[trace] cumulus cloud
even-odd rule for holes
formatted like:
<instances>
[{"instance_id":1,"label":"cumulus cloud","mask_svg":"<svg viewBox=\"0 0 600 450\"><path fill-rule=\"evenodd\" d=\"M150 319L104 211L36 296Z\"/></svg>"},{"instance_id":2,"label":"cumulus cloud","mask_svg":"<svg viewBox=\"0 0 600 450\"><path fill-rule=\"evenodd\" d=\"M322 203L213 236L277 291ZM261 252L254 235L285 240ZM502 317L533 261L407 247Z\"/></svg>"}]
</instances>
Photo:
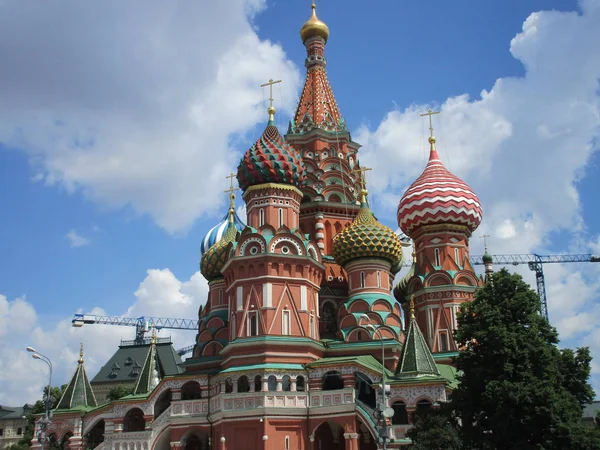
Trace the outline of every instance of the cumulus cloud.
<instances>
[{"instance_id":1,"label":"cumulus cloud","mask_svg":"<svg viewBox=\"0 0 600 450\"><path fill-rule=\"evenodd\" d=\"M483 90L477 99L464 95L433 101L431 105L415 105L390 111L379 124L372 126L363 125L355 134L357 141L362 143L361 163L374 168L375 175L370 183L377 210L392 218L399 197L425 166L428 154L428 123L419 116L431 107L440 110L442 114L433 117L439 152L446 166L469 183L479 195L484 208L484 221L477 234L491 234L489 242L491 253L556 253L557 248L564 252L599 252L598 237L587 237L582 212L588 205L582 205L578 193L578 182L585 174L586 165L597 146L600 124L600 58L595 43L600 41L600 2L589 0L581 3L582 13L549 11L533 13L524 22L522 30L510 43L510 52L526 68L524 77L499 78L489 90ZM551 319L562 335L564 345L574 346L591 345L595 357L600 359L600 342L597 325L600 319L600 309L596 305L600 292L598 281L600 268L592 264L545 266L546 284ZM535 287L534 274L524 265L516 268ZM472 253L482 252L482 239L471 239ZM556 231L569 238L562 242L552 242ZM595 385L600 389L600 378L596 374Z\"/></svg>"},{"instance_id":2,"label":"cumulus cloud","mask_svg":"<svg viewBox=\"0 0 600 450\"><path fill-rule=\"evenodd\" d=\"M24 349L29 345L50 358L54 365L53 384L58 385L68 382L75 368L79 352L79 343L83 341L85 348L85 362L88 373L91 379L116 350L121 339L131 340L134 336L134 328L104 325L85 325L80 328L72 328L71 317L65 317L57 322L45 321L42 316L38 316L32 304L21 297L10 301L5 296L0 294L0 388L0 404L16 405L34 401L40 398L43 386L48 382L47 366L35 360ZM197 271L187 280L181 281L168 269L150 269L131 299L131 304L122 314L128 317L150 316L196 319L199 306L206 302L208 291L206 282ZM180 331L163 329L158 334L162 337L171 337L175 347L180 348L194 344L195 331ZM103 309L97 307L84 313L107 315Z\"/></svg>"},{"instance_id":3,"label":"cumulus cloud","mask_svg":"<svg viewBox=\"0 0 600 450\"><path fill-rule=\"evenodd\" d=\"M80 247L85 246L90 244L91 240L81 235L75 230L73 229L68 232L65 236L69 241L71 247Z\"/></svg>"},{"instance_id":4,"label":"cumulus cloud","mask_svg":"<svg viewBox=\"0 0 600 450\"><path fill-rule=\"evenodd\" d=\"M223 195L224 177L237 163L235 139L266 120L264 97L259 85L275 75L286 80L278 88L278 110L290 112L300 83L300 74L279 45L258 38L248 18L264 8L264 0L233 0L226 2L121 2L114 0L85 6L75 1L67 1L57 5L30 5L17 0L0 2L0 54L4 55L0 94L4 102L0 115L0 144L27 152L39 182L62 186L71 192L78 191L100 206L116 208L127 207L139 214L148 215L170 233L185 231L197 217L225 200Z\"/></svg>"}]
</instances>

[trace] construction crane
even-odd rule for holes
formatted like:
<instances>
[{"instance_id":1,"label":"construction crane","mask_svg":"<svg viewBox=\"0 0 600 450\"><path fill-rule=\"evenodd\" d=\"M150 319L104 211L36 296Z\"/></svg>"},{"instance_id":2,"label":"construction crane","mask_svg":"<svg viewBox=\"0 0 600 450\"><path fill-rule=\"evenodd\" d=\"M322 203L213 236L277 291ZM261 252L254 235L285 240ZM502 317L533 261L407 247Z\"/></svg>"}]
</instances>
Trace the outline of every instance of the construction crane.
<instances>
[{"instance_id":1,"label":"construction crane","mask_svg":"<svg viewBox=\"0 0 600 450\"><path fill-rule=\"evenodd\" d=\"M132 326L136 327L136 336L133 342L137 345L143 345L145 340L144 335L153 328L157 330L166 329L198 330L198 321L190 319L159 318L155 317L144 317L132 318L117 316L101 316L90 314L75 314L72 320L72 327L81 327L87 324L100 324L122 326ZM194 346L192 345L176 351L181 356L192 351Z\"/></svg>"},{"instance_id":2,"label":"construction crane","mask_svg":"<svg viewBox=\"0 0 600 450\"><path fill-rule=\"evenodd\" d=\"M540 299L541 314L548 320L548 309L543 268L543 264L556 263L570 263L593 262L600 262L600 256L595 256L591 254L569 254L549 255L527 254L506 254L502 255L492 255L493 264L500 265L515 265L527 264L530 270L534 271L536 276L537 291ZM471 256L470 261L472 265L483 265L483 255ZM413 264L407 262L402 265L410 267Z\"/></svg>"}]
</instances>

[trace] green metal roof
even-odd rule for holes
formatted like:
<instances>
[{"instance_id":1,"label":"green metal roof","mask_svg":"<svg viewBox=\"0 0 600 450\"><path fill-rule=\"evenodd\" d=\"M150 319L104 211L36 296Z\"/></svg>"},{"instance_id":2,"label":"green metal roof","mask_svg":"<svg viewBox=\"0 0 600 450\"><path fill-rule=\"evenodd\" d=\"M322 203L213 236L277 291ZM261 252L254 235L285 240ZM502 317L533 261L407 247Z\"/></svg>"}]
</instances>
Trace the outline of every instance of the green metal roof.
<instances>
[{"instance_id":1,"label":"green metal roof","mask_svg":"<svg viewBox=\"0 0 600 450\"><path fill-rule=\"evenodd\" d=\"M142 345L121 345L117 351L100 370L96 376L91 381L92 384L110 382L136 382L142 371L143 365L148 356L150 344ZM162 343L158 342L156 346L160 369L163 376L180 374L181 370L179 366L182 362L181 358L170 343Z\"/></svg>"},{"instance_id":2,"label":"green metal roof","mask_svg":"<svg viewBox=\"0 0 600 450\"><path fill-rule=\"evenodd\" d=\"M57 405L57 409L72 409L78 407L95 407L98 405L85 370L83 359L83 351L82 349L77 368L71 380L62 395Z\"/></svg>"},{"instance_id":3,"label":"green metal roof","mask_svg":"<svg viewBox=\"0 0 600 450\"><path fill-rule=\"evenodd\" d=\"M357 356L335 357L326 357L306 365L311 368L332 364L354 364L359 365L380 374L382 370L382 365L376 358L371 355L361 355ZM385 368L386 377L392 377L394 373Z\"/></svg>"},{"instance_id":4,"label":"green metal roof","mask_svg":"<svg viewBox=\"0 0 600 450\"><path fill-rule=\"evenodd\" d=\"M272 363L265 363L261 364L231 367L219 372L220 374L240 371L263 370L276 369L299 370L305 370L305 367L301 364Z\"/></svg>"},{"instance_id":5,"label":"green metal roof","mask_svg":"<svg viewBox=\"0 0 600 450\"><path fill-rule=\"evenodd\" d=\"M0 420L15 419L21 419L29 413L33 406L28 404L23 405L25 406L16 407L4 406L0 405Z\"/></svg>"},{"instance_id":6,"label":"green metal roof","mask_svg":"<svg viewBox=\"0 0 600 450\"><path fill-rule=\"evenodd\" d=\"M395 376L401 378L416 378L424 376L439 376L440 373L427 344L413 315L410 321L410 323L399 365Z\"/></svg>"}]
</instances>

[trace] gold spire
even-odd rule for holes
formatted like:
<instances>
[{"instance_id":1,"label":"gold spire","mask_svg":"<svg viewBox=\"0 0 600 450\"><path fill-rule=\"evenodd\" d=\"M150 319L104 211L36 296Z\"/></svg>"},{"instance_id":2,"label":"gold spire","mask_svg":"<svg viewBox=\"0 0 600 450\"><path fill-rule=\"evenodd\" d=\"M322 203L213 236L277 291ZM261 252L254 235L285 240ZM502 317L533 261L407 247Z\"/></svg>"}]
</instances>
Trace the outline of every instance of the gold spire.
<instances>
[{"instance_id":1,"label":"gold spire","mask_svg":"<svg viewBox=\"0 0 600 450\"><path fill-rule=\"evenodd\" d=\"M410 310L410 320L414 320L415 318L415 310L414 299L414 295L411 295L410 300L409 306Z\"/></svg>"},{"instance_id":2,"label":"gold spire","mask_svg":"<svg viewBox=\"0 0 600 450\"><path fill-rule=\"evenodd\" d=\"M488 237L489 239L490 235L485 234L479 237L484 240L484 253L486 253L488 252L487 239Z\"/></svg>"},{"instance_id":3,"label":"gold spire","mask_svg":"<svg viewBox=\"0 0 600 450\"><path fill-rule=\"evenodd\" d=\"M230 180L230 188L223 192L228 193L229 201L229 205L228 216L229 222L233 223L235 214L235 196L234 192L240 189L239 188L235 188L233 184L233 180L236 176L236 174L232 173L225 178Z\"/></svg>"},{"instance_id":4,"label":"gold spire","mask_svg":"<svg viewBox=\"0 0 600 450\"><path fill-rule=\"evenodd\" d=\"M81 365L83 362L83 344L81 341L80 346L80 354L79 361L78 361Z\"/></svg>"},{"instance_id":5,"label":"gold spire","mask_svg":"<svg viewBox=\"0 0 600 450\"><path fill-rule=\"evenodd\" d=\"M429 124L430 136L428 140L429 144L430 142L430 147L431 151L436 150L435 146L436 140L433 133L432 119L432 115L440 114L439 110L435 112L430 109L426 112L428 113L421 114L421 117L426 116L430 117L429 118Z\"/></svg>"},{"instance_id":6,"label":"gold spire","mask_svg":"<svg viewBox=\"0 0 600 450\"><path fill-rule=\"evenodd\" d=\"M153 324L152 328L151 343L151 345L155 345L156 341L156 328Z\"/></svg>"},{"instance_id":7,"label":"gold spire","mask_svg":"<svg viewBox=\"0 0 600 450\"><path fill-rule=\"evenodd\" d=\"M308 39L319 36L327 42L329 35L329 30L328 26L317 17L316 12L316 5L314 0L313 0L311 5L312 13L311 17L305 22L300 31L300 35L303 42L304 42Z\"/></svg>"},{"instance_id":8,"label":"gold spire","mask_svg":"<svg viewBox=\"0 0 600 450\"><path fill-rule=\"evenodd\" d=\"M269 115L269 121L274 121L274 115L276 111L276 110L273 105L273 96L272 89L274 84L280 83L283 81L281 80L273 81L275 80L271 79L266 83L261 85L261 87L264 87L269 86L269 107L267 111Z\"/></svg>"},{"instance_id":9,"label":"gold spire","mask_svg":"<svg viewBox=\"0 0 600 450\"><path fill-rule=\"evenodd\" d=\"M353 169L353 171L359 174L360 180L361 191L360 192L359 200L361 204L366 203L368 194L368 192L366 188L366 176L365 172L372 170L372 168L362 167L357 168Z\"/></svg>"}]
</instances>

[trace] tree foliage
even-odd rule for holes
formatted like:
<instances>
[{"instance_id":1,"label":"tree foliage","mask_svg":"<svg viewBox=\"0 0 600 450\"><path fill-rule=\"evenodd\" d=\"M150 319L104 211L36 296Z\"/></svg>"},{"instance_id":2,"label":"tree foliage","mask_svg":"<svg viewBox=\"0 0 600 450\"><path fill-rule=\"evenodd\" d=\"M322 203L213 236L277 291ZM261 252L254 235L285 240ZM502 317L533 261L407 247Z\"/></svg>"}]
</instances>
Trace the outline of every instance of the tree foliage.
<instances>
[{"instance_id":1,"label":"tree foliage","mask_svg":"<svg viewBox=\"0 0 600 450\"><path fill-rule=\"evenodd\" d=\"M415 412L413 416L413 427L408 430L407 435L413 442L410 450L462 450L465 448L459 435L458 425L456 420L452 416L451 411L446 404L444 407L436 410L430 408L420 411Z\"/></svg>"},{"instance_id":2,"label":"tree foliage","mask_svg":"<svg viewBox=\"0 0 600 450\"><path fill-rule=\"evenodd\" d=\"M588 349L562 350L558 348L558 332L539 314L540 304L538 296L519 275L503 270L493 275L493 281L477 291L473 301L464 305L458 317L458 328L455 335L457 341L464 349L456 358L456 367L461 373L459 386L452 394L451 402L452 410L462 421L461 432L465 443L471 448L500 450L507 449L575 449L580 447L576 441L582 437L579 429L584 405L592 400L594 394L588 382L591 358Z\"/></svg>"},{"instance_id":3,"label":"tree foliage","mask_svg":"<svg viewBox=\"0 0 600 450\"><path fill-rule=\"evenodd\" d=\"M35 421L37 415L45 413L46 403L47 399L49 402L49 409L52 410L56 407L64 391L69 385L65 384L59 387L57 386L50 388L50 395L48 398L48 387L46 386L43 391L43 396L41 400L37 400L29 411L26 416L26 424L24 429L23 436L17 444L14 444L18 447L13 450L18 450L22 447L28 448L31 444L35 429Z\"/></svg>"},{"instance_id":4,"label":"tree foliage","mask_svg":"<svg viewBox=\"0 0 600 450\"><path fill-rule=\"evenodd\" d=\"M460 375L458 386L453 392L444 413L418 418L410 435L416 444L412 448L438 448L433 438L444 435L453 437L456 432L463 447L446 447L485 450L585 450L600 449L600 432L582 425L583 407L593 399L594 393L589 383L591 357L587 347L574 350L558 348L558 332L539 314L540 304L538 296L520 276L503 270L493 274L493 280L477 291L473 301L464 305L458 317L458 328L454 337L463 349L454 360Z\"/></svg>"},{"instance_id":5,"label":"tree foliage","mask_svg":"<svg viewBox=\"0 0 600 450\"><path fill-rule=\"evenodd\" d=\"M133 386L129 385L118 385L111 389L108 394L108 398L110 401L117 400L125 396L129 395L133 393Z\"/></svg>"}]
</instances>

